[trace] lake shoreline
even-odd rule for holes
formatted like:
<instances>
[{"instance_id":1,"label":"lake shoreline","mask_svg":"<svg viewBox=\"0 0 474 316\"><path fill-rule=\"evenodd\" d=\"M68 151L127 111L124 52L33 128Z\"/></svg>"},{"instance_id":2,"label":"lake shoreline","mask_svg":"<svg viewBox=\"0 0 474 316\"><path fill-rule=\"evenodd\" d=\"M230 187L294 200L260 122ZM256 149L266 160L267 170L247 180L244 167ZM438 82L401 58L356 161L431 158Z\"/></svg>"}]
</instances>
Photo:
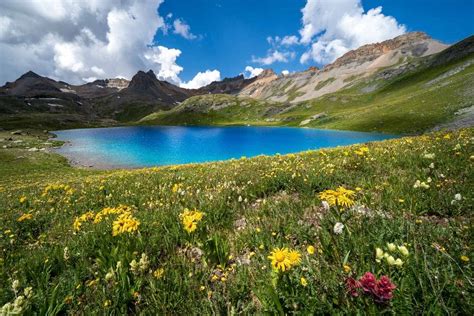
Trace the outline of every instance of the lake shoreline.
<instances>
[{"instance_id":1,"label":"lake shoreline","mask_svg":"<svg viewBox=\"0 0 474 316\"><path fill-rule=\"evenodd\" d=\"M50 131L55 139L64 142L62 146L53 151L66 158L72 167L83 169L108 170L129 170L145 168L223 161L242 157L271 156L278 154L293 154L309 150L339 147L401 137L389 134L293 127L251 126L133 126Z\"/></svg>"}]
</instances>

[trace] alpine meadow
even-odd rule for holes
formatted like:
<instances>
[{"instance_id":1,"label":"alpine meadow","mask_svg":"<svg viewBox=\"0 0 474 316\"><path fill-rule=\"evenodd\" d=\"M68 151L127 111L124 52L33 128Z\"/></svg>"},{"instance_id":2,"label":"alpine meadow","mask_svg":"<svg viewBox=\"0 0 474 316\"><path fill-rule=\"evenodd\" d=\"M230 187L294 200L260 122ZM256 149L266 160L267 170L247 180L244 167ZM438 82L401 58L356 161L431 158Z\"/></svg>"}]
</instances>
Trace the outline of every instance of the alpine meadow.
<instances>
[{"instance_id":1,"label":"alpine meadow","mask_svg":"<svg viewBox=\"0 0 474 316\"><path fill-rule=\"evenodd\" d=\"M473 221L474 193L474 28L467 22L473 18L474 2L457 0L445 5L382 1L379 8L364 0L195 1L192 6L175 0L67 1L3 1L0 5L0 86L0 315L129 315L474 315ZM443 28L432 26L434 16Z\"/></svg>"}]
</instances>

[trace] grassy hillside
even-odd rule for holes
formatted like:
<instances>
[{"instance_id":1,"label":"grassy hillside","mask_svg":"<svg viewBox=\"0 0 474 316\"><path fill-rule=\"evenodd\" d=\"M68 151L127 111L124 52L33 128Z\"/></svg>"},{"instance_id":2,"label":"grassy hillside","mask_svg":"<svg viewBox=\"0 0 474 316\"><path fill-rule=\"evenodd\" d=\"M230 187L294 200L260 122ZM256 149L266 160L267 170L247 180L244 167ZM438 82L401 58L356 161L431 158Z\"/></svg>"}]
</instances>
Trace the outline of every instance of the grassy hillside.
<instances>
[{"instance_id":1,"label":"grassy hillside","mask_svg":"<svg viewBox=\"0 0 474 316\"><path fill-rule=\"evenodd\" d=\"M296 124L316 113L325 113L324 117L313 120L305 126L339 129L370 131L382 131L394 133L419 133L454 119L456 111L474 105L474 56L447 65L426 68L409 72L405 74L386 80L379 73L368 79L359 80L359 83L350 88L310 101L302 103L290 111L277 117L284 120L294 120ZM375 91L365 93L363 93L371 88Z\"/></svg>"},{"instance_id":2,"label":"grassy hillside","mask_svg":"<svg viewBox=\"0 0 474 316\"><path fill-rule=\"evenodd\" d=\"M89 171L70 168L61 157L46 151L28 151L32 148L49 148L42 135L12 136L3 132L0 150L0 303L2 310L32 314L223 314L287 313L354 314L360 313L429 314L473 314L472 217L474 184L473 128L449 133L438 133L368 144L282 156L252 158L215 163L124 171ZM334 192L324 190L341 188L335 205L323 206L322 201L334 202ZM374 284L368 272L372 272L379 281ZM364 285L367 293L360 289L357 285Z\"/></svg>"},{"instance_id":3,"label":"grassy hillside","mask_svg":"<svg viewBox=\"0 0 474 316\"><path fill-rule=\"evenodd\" d=\"M323 128L396 133L419 133L456 119L456 112L464 108L472 107L474 102L474 57L472 53L462 59L431 67L429 62L437 58L413 60L405 66L406 70L397 72L400 66L384 69L367 78L358 78L350 87L316 99L292 105L253 100L248 98L240 99L234 96L222 95L208 95L190 98L180 106L170 111L159 112L145 117L139 123L177 125L186 124L201 125L218 124L223 125L242 124L261 125L287 125ZM217 104L217 108L212 107Z\"/></svg>"},{"instance_id":4,"label":"grassy hillside","mask_svg":"<svg viewBox=\"0 0 474 316\"><path fill-rule=\"evenodd\" d=\"M250 98L243 98L231 95L221 94L212 94L192 97L186 100L180 105L169 111L164 111L151 114L145 117L138 122L142 124L173 125L231 125L242 124L260 125L262 124L271 125L271 120L266 120L276 113L281 111L290 105L282 103L261 101Z\"/></svg>"}]
</instances>

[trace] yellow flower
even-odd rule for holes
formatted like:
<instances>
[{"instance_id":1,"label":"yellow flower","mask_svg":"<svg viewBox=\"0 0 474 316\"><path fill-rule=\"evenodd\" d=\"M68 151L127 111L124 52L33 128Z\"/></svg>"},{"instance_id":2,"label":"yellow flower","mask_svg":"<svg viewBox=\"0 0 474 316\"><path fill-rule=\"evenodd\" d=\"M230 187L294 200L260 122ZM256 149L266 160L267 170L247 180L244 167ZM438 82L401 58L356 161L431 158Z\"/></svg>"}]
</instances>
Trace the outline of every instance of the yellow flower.
<instances>
[{"instance_id":1,"label":"yellow flower","mask_svg":"<svg viewBox=\"0 0 474 316\"><path fill-rule=\"evenodd\" d=\"M350 266L346 264L347 265L343 265L343 269L345 273L349 273L351 271L351 267Z\"/></svg>"},{"instance_id":2,"label":"yellow flower","mask_svg":"<svg viewBox=\"0 0 474 316\"><path fill-rule=\"evenodd\" d=\"M105 300L103 304L104 307L107 307L111 305L111 301L109 300Z\"/></svg>"},{"instance_id":3,"label":"yellow flower","mask_svg":"<svg viewBox=\"0 0 474 316\"><path fill-rule=\"evenodd\" d=\"M19 202L22 204L26 202L27 198L25 196L21 196L23 197L20 197Z\"/></svg>"},{"instance_id":4,"label":"yellow flower","mask_svg":"<svg viewBox=\"0 0 474 316\"><path fill-rule=\"evenodd\" d=\"M307 250L308 254L312 255L313 254L315 253L315 249L314 246L310 245L307 247Z\"/></svg>"},{"instance_id":5,"label":"yellow flower","mask_svg":"<svg viewBox=\"0 0 474 316\"><path fill-rule=\"evenodd\" d=\"M76 217L74 223L73 222L73 227L75 231L79 231L82 225L82 220L81 222L80 218Z\"/></svg>"},{"instance_id":6,"label":"yellow flower","mask_svg":"<svg viewBox=\"0 0 474 316\"><path fill-rule=\"evenodd\" d=\"M156 269L153 273L154 277L158 279L161 279L163 277L164 273L164 269L163 268L160 268Z\"/></svg>"},{"instance_id":7,"label":"yellow flower","mask_svg":"<svg viewBox=\"0 0 474 316\"><path fill-rule=\"evenodd\" d=\"M307 280L303 277L301 277L300 282L303 287L306 287L308 285Z\"/></svg>"},{"instance_id":8,"label":"yellow flower","mask_svg":"<svg viewBox=\"0 0 474 316\"><path fill-rule=\"evenodd\" d=\"M16 220L19 222L23 222L23 221L32 219L33 215L30 213L26 213L22 215Z\"/></svg>"},{"instance_id":9,"label":"yellow flower","mask_svg":"<svg viewBox=\"0 0 474 316\"><path fill-rule=\"evenodd\" d=\"M463 254L460 258L462 261L467 263L467 261L468 263L470 259L468 259L470 258L464 255Z\"/></svg>"},{"instance_id":10,"label":"yellow flower","mask_svg":"<svg viewBox=\"0 0 474 316\"><path fill-rule=\"evenodd\" d=\"M172 188L172 192L175 193L179 190L180 186L179 184L174 184Z\"/></svg>"},{"instance_id":11,"label":"yellow flower","mask_svg":"<svg viewBox=\"0 0 474 316\"><path fill-rule=\"evenodd\" d=\"M197 225L202 219L204 215L204 213L197 210L190 211L186 207L183 212L179 215L182 222L183 227L188 233L192 233L193 232L197 229Z\"/></svg>"},{"instance_id":12,"label":"yellow flower","mask_svg":"<svg viewBox=\"0 0 474 316\"><path fill-rule=\"evenodd\" d=\"M278 270L285 271L291 268L291 262L289 258L289 252L288 248L275 248L268 257L271 261L271 265L276 269Z\"/></svg>"},{"instance_id":13,"label":"yellow flower","mask_svg":"<svg viewBox=\"0 0 474 316\"><path fill-rule=\"evenodd\" d=\"M326 190L319 193L320 200L326 201L329 205L334 206L349 207L355 204L353 198L355 191L347 189L340 187L335 190Z\"/></svg>"},{"instance_id":14,"label":"yellow flower","mask_svg":"<svg viewBox=\"0 0 474 316\"><path fill-rule=\"evenodd\" d=\"M294 250L292 250L288 253L288 257L291 263L291 265L298 265L301 261L301 255L298 251Z\"/></svg>"},{"instance_id":15,"label":"yellow flower","mask_svg":"<svg viewBox=\"0 0 474 316\"><path fill-rule=\"evenodd\" d=\"M132 217L130 213L126 213L119 215L119 217L113 222L112 227L112 236L116 236L123 233L131 233L137 231L140 224L140 223L136 218Z\"/></svg>"}]
</instances>

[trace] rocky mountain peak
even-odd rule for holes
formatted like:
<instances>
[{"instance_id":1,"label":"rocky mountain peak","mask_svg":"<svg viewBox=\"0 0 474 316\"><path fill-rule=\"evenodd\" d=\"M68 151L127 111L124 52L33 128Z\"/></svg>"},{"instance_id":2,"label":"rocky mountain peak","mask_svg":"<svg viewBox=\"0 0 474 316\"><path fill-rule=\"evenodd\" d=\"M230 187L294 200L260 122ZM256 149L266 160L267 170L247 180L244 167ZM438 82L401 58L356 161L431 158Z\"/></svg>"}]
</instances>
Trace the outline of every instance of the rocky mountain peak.
<instances>
[{"instance_id":1,"label":"rocky mountain peak","mask_svg":"<svg viewBox=\"0 0 474 316\"><path fill-rule=\"evenodd\" d=\"M154 71L150 69L146 74L149 76L150 76L154 78L156 78L156 76L154 72L152 72Z\"/></svg>"},{"instance_id":2,"label":"rocky mountain peak","mask_svg":"<svg viewBox=\"0 0 474 316\"><path fill-rule=\"evenodd\" d=\"M270 77L277 76L275 72L274 73L273 69L265 69L256 77L259 79Z\"/></svg>"},{"instance_id":3,"label":"rocky mountain peak","mask_svg":"<svg viewBox=\"0 0 474 316\"><path fill-rule=\"evenodd\" d=\"M318 67L314 66L310 66L306 71L306 72L310 72L314 73L318 71L319 69Z\"/></svg>"},{"instance_id":4,"label":"rocky mountain peak","mask_svg":"<svg viewBox=\"0 0 474 316\"><path fill-rule=\"evenodd\" d=\"M361 64L365 62L372 61L384 54L397 49L403 49L404 54L410 54L414 56L422 56L429 48L429 44L428 42L433 40L425 32L410 32L382 42L364 45L356 49L350 51L337 59L331 64L324 67L324 71L353 63Z\"/></svg>"},{"instance_id":5,"label":"rocky mountain peak","mask_svg":"<svg viewBox=\"0 0 474 316\"><path fill-rule=\"evenodd\" d=\"M28 78L41 78L41 76L30 70L31 71L29 71L24 74L19 78L17 80Z\"/></svg>"}]
</instances>

